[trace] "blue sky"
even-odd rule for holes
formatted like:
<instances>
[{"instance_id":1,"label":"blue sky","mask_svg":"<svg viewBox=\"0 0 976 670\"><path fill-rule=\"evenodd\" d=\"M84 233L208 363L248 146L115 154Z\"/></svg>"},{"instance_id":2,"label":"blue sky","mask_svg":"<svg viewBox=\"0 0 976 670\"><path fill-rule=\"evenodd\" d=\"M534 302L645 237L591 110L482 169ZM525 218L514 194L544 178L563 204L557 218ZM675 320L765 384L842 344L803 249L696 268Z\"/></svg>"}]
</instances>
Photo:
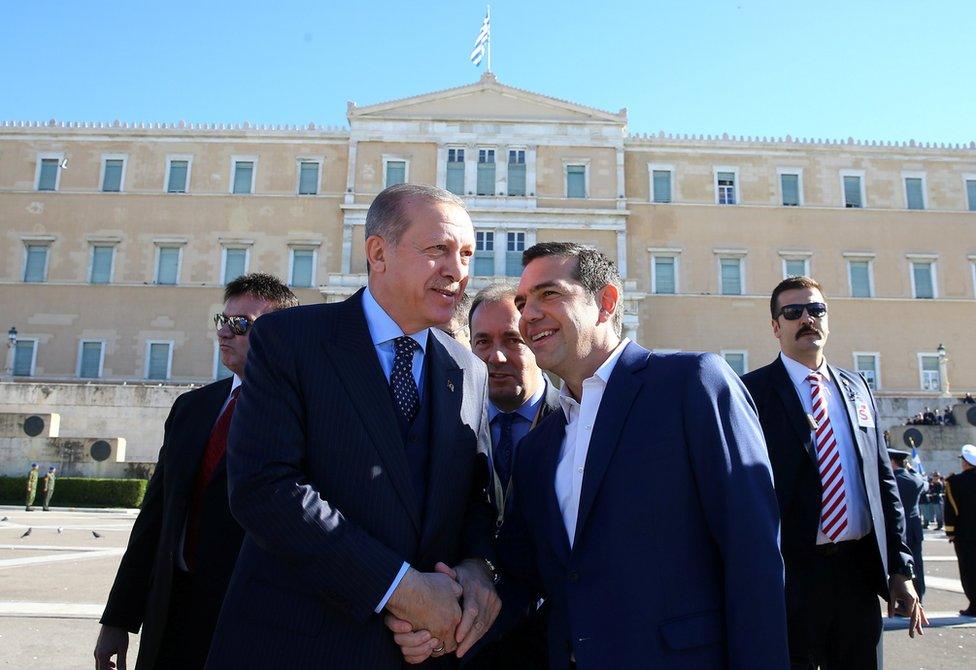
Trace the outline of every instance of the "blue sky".
<instances>
[{"instance_id":1,"label":"blue sky","mask_svg":"<svg viewBox=\"0 0 976 670\"><path fill-rule=\"evenodd\" d=\"M609 110L628 107L630 132L723 133L751 135L963 142L976 139L976 88L973 84L976 3L972 0L863 0L800 2L745 0L598 1L500 0L492 3L493 69L503 83ZM467 59L486 5L472 0L392 2L170 0L158 3L90 0L0 1L0 120L98 120L345 124L346 100L363 105L470 83L482 74Z\"/></svg>"}]
</instances>

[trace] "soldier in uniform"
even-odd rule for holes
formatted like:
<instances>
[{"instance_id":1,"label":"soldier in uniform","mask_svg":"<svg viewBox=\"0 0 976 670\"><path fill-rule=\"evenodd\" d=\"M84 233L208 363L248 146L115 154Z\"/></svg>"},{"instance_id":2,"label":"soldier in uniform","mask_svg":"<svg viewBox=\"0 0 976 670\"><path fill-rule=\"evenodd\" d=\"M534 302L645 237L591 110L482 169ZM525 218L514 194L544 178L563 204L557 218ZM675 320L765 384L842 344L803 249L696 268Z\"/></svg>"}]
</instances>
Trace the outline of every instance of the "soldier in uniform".
<instances>
[{"instance_id":1,"label":"soldier in uniform","mask_svg":"<svg viewBox=\"0 0 976 670\"><path fill-rule=\"evenodd\" d=\"M925 587L922 548L923 535L922 522L919 506L920 497L928 490L928 482L920 475L906 466L911 453L894 449L887 449L897 485L899 494L906 517L906 542L911 551L915 564L915 576L913 580L920 602L924 597Z\"/></svg>"},{"instance_id":2,"label":"soldier in uniform","mask_svg":"<svg viewBox=\"0 0 976 670\"><path fill-rule=\"evenodd\" d=\"M36 463L32 463L31 468L28 475L26 491L26 498L25 511L33 511L33 505L36 494L38 479L38 467Z\"/></svg>"},{"instance_id":3,"label":"soldier in uniform","mask_svg":"<svg viewBox=\"0 0 976 670\"><path fill-rule=\"evenodd\" d=\"M49 469L42 482L43 510L45 511L49 511L50 503L55 487L56 469L53 465Z\"/></svg>"},{"instance_id":4,"label":"soldier in uniform","mask_svg":"<svg viewBox=\"0 0 976 670\"><path fill-rule=\"evenodd\" d=\"M964 592L968 599L968 606L959 613L963 616L976 616L976 446L969 444L962 446L961 455L963 472L948 477L945 481L945 531L949 541L953 544L958 560L960 576Z\"/></svg>"}]
</instances>

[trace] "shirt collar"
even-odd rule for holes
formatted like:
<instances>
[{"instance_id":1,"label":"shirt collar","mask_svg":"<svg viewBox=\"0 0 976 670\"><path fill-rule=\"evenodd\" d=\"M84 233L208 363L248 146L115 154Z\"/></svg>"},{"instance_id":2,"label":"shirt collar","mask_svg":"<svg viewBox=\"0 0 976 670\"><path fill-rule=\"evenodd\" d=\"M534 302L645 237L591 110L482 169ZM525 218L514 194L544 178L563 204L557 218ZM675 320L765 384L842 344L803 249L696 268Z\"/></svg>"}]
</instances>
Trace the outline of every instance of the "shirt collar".
<instances>
[{"instance_id":1,"label":"shirt collar","mask_svg":"<svg viewBox=\"0 0 976 670\"><path fill-rule=\"evenodd\" d=\"M611 353L609 357L598 367L593 376L583 381L585 386L588 382L598 382L601 386L605 387L609 381L611 375L623 351L630 342L629 338L625 337ZM558 399L561 406L566 417L567 421L571 421L571 411L573 407L578 407L579 403L573 397L568 388L565 382L563 382Z\"/></svg>"},{"instance_id":2,"label":"shirt collar","mask_svg":"<svg viewBox=\"0 0 976 670\"><path fill-rule=\"evenodd\" d=\"M243 380L236 374L234 374L233 377L231 392L233 394L234 390L241 386Z\"/></svg>"},{"instance_id":3,"label":"shirt collar","mask_svg":"<svg viewBox=\"0 0 976 670\"><path fill-rule=\"evenodd\" d=\"M378 346L405 334L401 328L375 299L367 286L363 294L363 309L373 345ZM408 335L415 340L420 347L422 352L425 352L429 330L426 328Z\"/></svg>"},{"instance_id":4,"label":"shirt collar","mask_svg":"<svg viewBox=\"0 0 976 670\"><path fill-rule=\"evenodd\" d=\"M543 399L549 382L540 370L539 374L542 378L542 383L536 393L525 401L515 412L531 423L535 420L539 404ZM489 421L493 421L497 415L503 413L495 404L489 401L488 409Z\"/></svg>"},{"instance_id":5,"label":"shirt collar","mask_svg":"<svg viewBox=\"0 0 976 670\"><path fill-rule=\"evenodd\" d=\"M817 372L823 376L826 381L830 379L828 372L827 363L825 358L818 370L812 370L804 364L798 362L781 352L780 357L784 365L791 380L795 386L800 387L807 385L806 378L813 372Z\"/></svg>"}]
</instances>

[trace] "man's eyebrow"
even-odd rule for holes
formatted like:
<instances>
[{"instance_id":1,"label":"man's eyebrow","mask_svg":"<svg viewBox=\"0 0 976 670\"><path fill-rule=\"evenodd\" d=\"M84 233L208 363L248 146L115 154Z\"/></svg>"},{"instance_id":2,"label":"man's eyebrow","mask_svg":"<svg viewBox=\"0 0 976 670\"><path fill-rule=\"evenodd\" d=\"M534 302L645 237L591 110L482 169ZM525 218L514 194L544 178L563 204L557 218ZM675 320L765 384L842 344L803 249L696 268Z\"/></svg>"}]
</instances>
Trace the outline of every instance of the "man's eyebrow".
<instances>
[{"instance_id":1,"label":"man's eyebrow","mask_svg":"<svg viewBox=\"0 0 976 670\"><path fill-rule=\"evenodd\" d=\"M541 290L558 286L557 282L550 280L551 281L542 282L532 287L527 291L530 293L535 293Z\"/></svg>"}]
</instances>

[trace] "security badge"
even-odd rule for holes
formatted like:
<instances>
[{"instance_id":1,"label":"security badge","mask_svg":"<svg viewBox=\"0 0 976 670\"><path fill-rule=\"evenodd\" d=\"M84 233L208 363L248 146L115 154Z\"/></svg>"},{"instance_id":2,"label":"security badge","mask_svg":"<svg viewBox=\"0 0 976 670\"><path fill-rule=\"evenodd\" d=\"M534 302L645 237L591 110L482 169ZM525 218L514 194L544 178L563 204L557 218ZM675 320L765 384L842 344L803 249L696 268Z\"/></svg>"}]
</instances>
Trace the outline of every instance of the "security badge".
<instances>
[{"instance_id":1,"label":"security badge","mask_svg":"<svg viewBox=\"0 0 976 670\"><path fill-rule=\"evenodd\" d=\"M847 393L848 397L855 406L858 426L864 428L874 428L875 424L869 403L853 388L846 379L842 379L843 384Z\"/></svg>"}]
</instances>

